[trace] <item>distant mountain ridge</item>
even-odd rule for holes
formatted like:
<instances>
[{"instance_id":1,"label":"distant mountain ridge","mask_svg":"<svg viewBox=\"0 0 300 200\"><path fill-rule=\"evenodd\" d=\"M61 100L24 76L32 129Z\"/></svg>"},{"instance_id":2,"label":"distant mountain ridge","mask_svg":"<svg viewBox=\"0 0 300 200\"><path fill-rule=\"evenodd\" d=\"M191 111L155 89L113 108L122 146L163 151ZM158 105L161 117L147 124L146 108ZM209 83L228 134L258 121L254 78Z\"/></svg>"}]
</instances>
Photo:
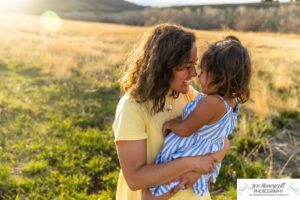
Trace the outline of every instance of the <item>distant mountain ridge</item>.
<instances>
[{"instance_id":1,"label":"distant mountain ridge","mask_svg":"<svg viewBox=\"0 0 300 200\"><path fill-rule=\"evenodd\" d=\"M64 15L65 12L118 12L127 11L140 10L145 7L138 5L122 0L65 0L29 0L25 3L19 3L17 7L10 7L5 9L18 12L34 14L39 14L47 10L52 10L60 14Z\"/></svg>"}]
</instances>

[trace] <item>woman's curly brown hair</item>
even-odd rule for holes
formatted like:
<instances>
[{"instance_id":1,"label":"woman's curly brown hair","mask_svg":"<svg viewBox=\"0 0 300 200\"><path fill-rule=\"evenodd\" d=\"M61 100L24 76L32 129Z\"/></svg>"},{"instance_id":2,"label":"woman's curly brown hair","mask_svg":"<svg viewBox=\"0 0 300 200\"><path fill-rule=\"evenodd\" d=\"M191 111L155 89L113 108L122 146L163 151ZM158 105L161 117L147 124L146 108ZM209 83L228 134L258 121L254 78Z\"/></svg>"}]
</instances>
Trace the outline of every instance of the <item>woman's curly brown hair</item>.
<instances>
[{"instance_id":1,"label":"woman's curly brown hair","mask_svg":"<svg viewBox=\"0 0 300 200\"><path fill-rule=\"evenodd\" d=\"M190 52L195 41L195 36L193 32L188 31L181 26L169 24L161 24L156 26L147 32L139 46L135 50L133 54L129 58L126 71L124 73L120 81L121 87L125 92L129 92L130 96L140 104L149 100L153 102L153 105L150 112L153 114L163 111L165 103L165 97L168 93L170 89L169 83L172 76L173 69L185 62L189 59ZM179 94L173 91L172 93L175 98Z\"/></svg>"}]
</instances>

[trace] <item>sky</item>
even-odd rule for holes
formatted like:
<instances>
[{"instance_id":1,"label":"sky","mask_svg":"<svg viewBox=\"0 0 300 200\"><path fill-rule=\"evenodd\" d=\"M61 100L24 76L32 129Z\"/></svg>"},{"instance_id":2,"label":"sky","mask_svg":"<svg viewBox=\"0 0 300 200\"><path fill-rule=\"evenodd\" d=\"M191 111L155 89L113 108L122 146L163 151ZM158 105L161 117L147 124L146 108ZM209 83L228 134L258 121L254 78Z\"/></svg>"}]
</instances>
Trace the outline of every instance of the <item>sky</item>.
<instances>
[{"instance_id":1,"label":"sky","mask_svg":"<svg viewBox=\"0 0 300 200\"><path fill-rule=\"evenodd\" d=\"M194 5L221 4L228 4L235 3L233 4L250 3L254 3L261 2L261 0L151 0L147 1L143 0L126 0L126 1L141 5L145 6L160 7L172 6L181 5ZM280 0L280 2L286 2L289 0Z\"/></svg>"}]
</instances>

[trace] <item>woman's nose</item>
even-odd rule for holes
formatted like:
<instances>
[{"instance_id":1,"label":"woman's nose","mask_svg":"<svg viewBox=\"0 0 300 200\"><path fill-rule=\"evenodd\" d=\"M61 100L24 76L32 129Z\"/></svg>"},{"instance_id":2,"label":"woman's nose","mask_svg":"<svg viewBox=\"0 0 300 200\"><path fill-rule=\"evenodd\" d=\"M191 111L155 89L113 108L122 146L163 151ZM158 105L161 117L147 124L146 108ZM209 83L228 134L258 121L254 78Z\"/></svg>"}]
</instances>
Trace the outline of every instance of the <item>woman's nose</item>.
<instances>
[{"instance_id":1,"label":"woman's nose","mask_svg":"<svg viewBox=\"0 0 300 200\"><path fill-rule=\"evenodd\" d=\"M195 68L194 66L193 69L192 67L190 73L192 77L193 77L197 76L197 72Z\"/></svg>"}]
</instances>

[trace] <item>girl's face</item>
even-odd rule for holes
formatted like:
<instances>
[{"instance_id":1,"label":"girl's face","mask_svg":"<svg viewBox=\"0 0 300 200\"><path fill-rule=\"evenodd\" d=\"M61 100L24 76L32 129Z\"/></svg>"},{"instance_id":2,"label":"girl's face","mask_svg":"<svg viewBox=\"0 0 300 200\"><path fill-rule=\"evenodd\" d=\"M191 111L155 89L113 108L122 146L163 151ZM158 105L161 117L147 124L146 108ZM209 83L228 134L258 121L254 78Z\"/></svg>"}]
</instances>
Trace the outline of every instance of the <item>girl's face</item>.
<instances>
[{"instance_id":1,"label":"girl's face","mask_svg":"<svg viewBox=\"0 0 300 200\"><path fill-rule=\"evenodd\" d=\"M192 49L191 49L189 61L179 66L178 67L178 68L173 70L172 79L171 77L170 84L170 88L175 91L181 93L185 94L188 93L190 84L191 83L191 79L197 75L195 67L196 63L198 59L197 52L197 48L194 44Z\"/></svg>"},{"instance_id":2,"label":"girl's face","mask_svg":"<svg viewBox=\"0 0 300 200\"><path fill-rule=\"evenodd\" d=\"M198 76L200 85L203 93L206 94L214 94L217 90L217 88L213 85L209 85L209 84L211 81L211 76L203 66L201 66L201 71Z\"/></svg>"}]
</instances>

